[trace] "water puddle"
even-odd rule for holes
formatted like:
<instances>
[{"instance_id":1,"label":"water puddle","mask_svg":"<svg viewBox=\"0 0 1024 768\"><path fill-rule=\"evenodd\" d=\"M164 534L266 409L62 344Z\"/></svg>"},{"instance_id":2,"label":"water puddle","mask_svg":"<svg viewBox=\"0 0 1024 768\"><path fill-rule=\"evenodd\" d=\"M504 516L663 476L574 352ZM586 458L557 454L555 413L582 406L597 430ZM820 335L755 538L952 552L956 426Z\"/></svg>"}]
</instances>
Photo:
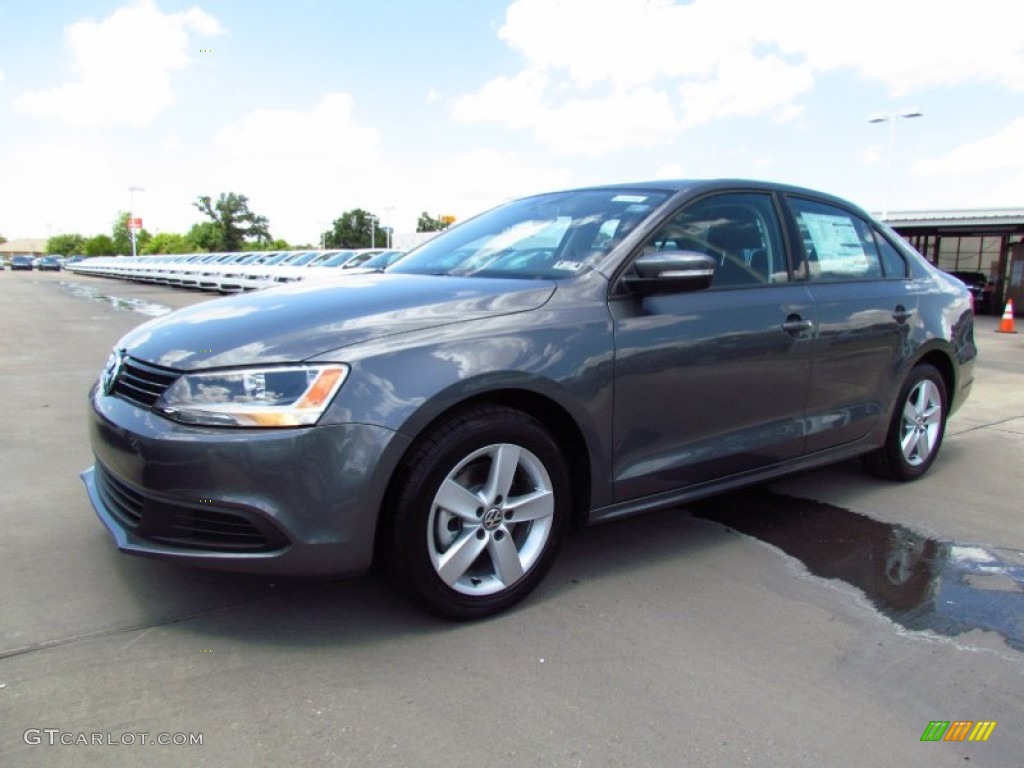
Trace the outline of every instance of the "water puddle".
<instances>
[{"instance_id":1,"label":"water puddle","mask_svg":"<svg viewBox=\"0 0 1024 768\"><path fill-rule=\"evenodd\" d=\"M107 304L117 310L122 311L133 311L151 317L159 317L170 313L172 309L164 305L158 304L141 299L119 297L102 294L93 287L77 283L61 281L60 285L76 297Z\"/></svg>"},{"instance_id":2,"label":"water puddle","mask_svg":"<svg viewBox=\"0 0 1024 768\"><path fill-rule=\"evenodd\" d=\"M902 526L887 524L829 504L785 496L760 489L715 498L694 506L694 514L771 544L804 563L809 571L819 577L842 580L862 590L881 612L908 629L953 636L975 629L997 632L1015 650L1024 652L1024 552L964 545L924 537Z\"/></svg>"}]
</instances>

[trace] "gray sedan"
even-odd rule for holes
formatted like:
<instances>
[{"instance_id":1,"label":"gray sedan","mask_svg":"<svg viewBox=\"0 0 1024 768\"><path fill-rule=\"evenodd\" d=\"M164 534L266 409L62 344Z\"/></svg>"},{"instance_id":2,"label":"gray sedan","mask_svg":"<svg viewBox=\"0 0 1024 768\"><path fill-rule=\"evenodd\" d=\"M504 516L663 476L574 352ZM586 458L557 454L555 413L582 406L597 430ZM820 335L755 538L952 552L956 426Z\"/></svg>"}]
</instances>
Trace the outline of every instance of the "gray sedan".
<instances>
[{"instance_id":1,"label":"gray sedan","mask_svg":"<svg viewBox=\"0 0 1024 768\"><path fill-rule=\"evenodd\" d=\"M91 436L96 462L83 474L93 506L123 551L206 567L295 574L359 574L378 559L401 587L439 616L468 620L501 611L526 596L543 578L567 529L667 507L858 455L874 473L904 481L923 476L939 452L947 418L970 393L975 350L969 293L960 282L936 270L889 229L846 201L805 189L747 181L643 182L547 194L509 203L442 233L380 274L291 286L190 307L146 324L119 340L91 396Z\"/></svg>"}]
</instances>

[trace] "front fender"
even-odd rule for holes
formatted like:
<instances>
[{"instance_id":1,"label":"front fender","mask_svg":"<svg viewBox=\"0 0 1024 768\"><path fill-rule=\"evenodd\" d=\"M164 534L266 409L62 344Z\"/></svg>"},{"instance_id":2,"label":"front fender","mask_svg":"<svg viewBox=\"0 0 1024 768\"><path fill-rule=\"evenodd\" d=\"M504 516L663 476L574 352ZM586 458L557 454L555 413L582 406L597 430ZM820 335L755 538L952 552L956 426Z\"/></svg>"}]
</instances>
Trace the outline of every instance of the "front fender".
<instances>
[{"instance_id":1,"label":"front fender","mask_svg":"<svg viewBox=\"0 0 1024 768\"><path fill-rule=\"evenodd\" d=\"M490 318L382 339L342 350L340 361L352 367L347 380L320 423L365 423L385 427L414 440L442 415L466 401L489 397L506 399L521 396L545 400L561 409L576 425L586 444L595 478L608 476L612 449L613 337L606 305L596 303L589 307L544 308L508 317ZM593 493L602 497L597 482Z\"/></svg>"}]
</instances>

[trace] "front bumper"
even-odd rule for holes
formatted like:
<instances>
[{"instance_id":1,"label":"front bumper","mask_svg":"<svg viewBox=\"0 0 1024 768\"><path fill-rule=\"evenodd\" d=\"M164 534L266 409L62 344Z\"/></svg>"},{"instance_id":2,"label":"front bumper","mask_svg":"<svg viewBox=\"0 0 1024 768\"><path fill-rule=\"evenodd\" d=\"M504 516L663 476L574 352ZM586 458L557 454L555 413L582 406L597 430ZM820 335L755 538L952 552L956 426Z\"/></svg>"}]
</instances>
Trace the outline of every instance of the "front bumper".
<instances>
[{"instance_id":1,"label":"front bumper","mask_svg":"<svg viewBox=\"0 0 1024 768\"><path fill-rule=\"evenodd\" d=\"M296 575L355 574L366 571L371 564L378 516L391 473L408 444L405 437L373 425L350 424L276 430L213 429L181 425L93 389L90 431L96 465L82 473L94 509L124 552L224 570Z\"/></svg>"}]
</instances>

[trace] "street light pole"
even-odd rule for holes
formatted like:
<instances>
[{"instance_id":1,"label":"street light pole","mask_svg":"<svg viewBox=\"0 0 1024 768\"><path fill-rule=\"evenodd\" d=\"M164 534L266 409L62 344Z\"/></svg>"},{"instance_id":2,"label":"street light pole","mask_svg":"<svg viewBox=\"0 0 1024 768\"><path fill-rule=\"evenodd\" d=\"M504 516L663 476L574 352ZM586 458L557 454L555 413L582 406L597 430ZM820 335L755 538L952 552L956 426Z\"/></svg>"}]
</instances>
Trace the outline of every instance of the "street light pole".
<instances>
[{"instance_id":1,"label":"street light pole","mask_svg":"<svg viewBox=\"0 0 1024 768\"><path fill-rule=\"evenodd\" d=\"M134 258L137 254L136 243L136 231L134 223L135 192L145 192L143 188L133 186L129 186L129 190L131 198L129 217L129 230L131 235L132 251L132 255Z\"/></svg>"},{"instance_id":2,"label":"street light pole","mask_svg":"<svg viewBox=\"0 0 1024 768\"><path fill-rule=\"evenodd\" d=\"M386 227L387 239L387 248L389 251L392 247L392 226L391 222L392 218L392 211L394 210L394 206L387 206L383 209L387 212L387 223Z\"/></svg>"},{"instance_id":3,"label":"street light pole","mask_svg":"<svg viewBox=\"0 0 1024 768\"><path fill-rule=\"evenodd\" d=\"M370 225L371 243L371 249L375 248L375 232L379 219L376 215L372 213L368 215Z\"/></svg>"},{"instance_id":4,"label":"street light pole","mask_svg":"<svg viewBox=\"0 0 1024 768\"><path fill-rule=\"evenodd\" d=\"M918 110L905 110L907 111L875 116L868 119L868 123L877 123L890 122L889 148L887 161L882 219L888 218L892 171L894 160L897 120L922 117L923 113Z\"/></svg>"}]
</instances>

